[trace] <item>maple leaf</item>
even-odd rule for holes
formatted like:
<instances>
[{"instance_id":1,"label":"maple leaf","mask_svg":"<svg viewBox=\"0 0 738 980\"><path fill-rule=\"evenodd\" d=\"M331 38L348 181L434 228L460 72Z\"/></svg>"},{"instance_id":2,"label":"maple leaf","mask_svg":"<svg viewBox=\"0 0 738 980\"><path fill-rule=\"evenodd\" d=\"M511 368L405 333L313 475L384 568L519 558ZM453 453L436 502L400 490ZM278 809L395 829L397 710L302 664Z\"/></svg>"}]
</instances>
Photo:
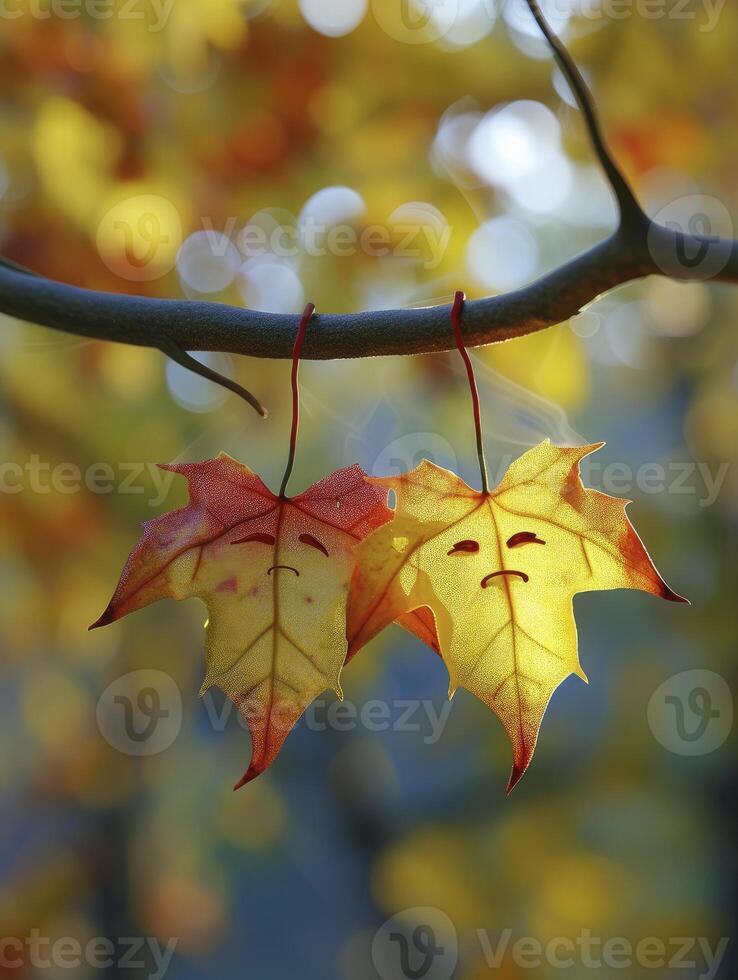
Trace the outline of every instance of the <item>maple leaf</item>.
<instances>
[{"instance_id":1,"label":"maple leaf","mask_svg":"<svg viewBox=\"0 0 738 980\"><path fill-rule=\"evenodd\" d=\"M356 465L337 471L298 496L283 499L272 493L255 473L223 452L217 458L199 463L161 466L188 479L190 499L188 506L145 523L143 536L130 556L110 604L94 626L102 626L162 598L184 599L195 596L203 600L209 612L206 627L206 676L201 693L216 684L238 705L253 738L252 760L240 786L268 768L291 729L312 700L329 687L341 698L340 674L346 655L346 599L358 541L391 515L386 506L386 492L367 483L362 469Z\"/></svg>"},{"instance_id":2,"label":"maple leaf","mask_svg":"<svg viewBox=\"0 0 738 980\"><path fill-rule=\"evenodd\" d=\"M396 494L395 519L370 535L359 547L348 610L349 658L394 620L441 652L450 674L449 697L461 686L472 692L498 716L513 746L513 764L508 791L519 781L531 761L544 712L556 687L572 673L587 680L579 662L572 598L578 592L625 588L642 590L672 601L686 602L669 588L658 573L625 512L628 502L582 486L579 462L604 444L560 449L546 440L515 461L496 490L479 492L452 473L425 460L410 473L370 481Z\"/></svg>"},{"instance_id":3,"label":"maple leaf","mask_svg":"<svg viewBox=\"0 0 738 980\"><path fill-rule=\"evenodd\" d=\"M144 534L130 556L110 604L92 628L105 625L162 597L181 599L197 596L205 602L209 615L206 625L206 677L200 694L215 684L235 701L252 735L252 761L236 789L257 776L271 764L305 708L322 692L331 687L341 699L340 674L347 655L346 622L347 595L358 542L390 517L386 492L368 483L365 473L357 464L337 471L294 498L285 494L294 463L299 420L298 370L301 346L315 307L309 303L300 321L293 352L292 375L293 412L288 461L278 496L273 493L252 470L223 453L206 462L161 466L188 479L190 498L188 506L143 524Z\"/></svg>"}]
</instances>

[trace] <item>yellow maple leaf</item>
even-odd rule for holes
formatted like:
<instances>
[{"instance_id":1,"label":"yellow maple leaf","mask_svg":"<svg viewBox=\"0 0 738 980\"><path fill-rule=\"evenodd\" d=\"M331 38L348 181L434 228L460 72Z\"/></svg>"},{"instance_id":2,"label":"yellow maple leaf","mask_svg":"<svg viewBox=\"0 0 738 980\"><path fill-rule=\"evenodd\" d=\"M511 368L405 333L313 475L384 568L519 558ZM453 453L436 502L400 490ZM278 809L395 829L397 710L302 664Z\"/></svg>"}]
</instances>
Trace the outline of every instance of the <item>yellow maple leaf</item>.
<instances>
[{"instance_id":1,"label":"yellow maple leaf","mask_svg":"<svg viewBox=\"0 0 738 980\"><path fill-rule=\"evenodd\" d=\"M450 674L449 697L461 686L473 693L499 717L513 746L513 765L508 792L519 780L531 761L544 712L556 687L572 673L587 681L579 662L572 598L578 592L624 588L643 590L673 601L685 602L664 583L627 516L627 502L584 487L578 469L582 459L603 445L559 449L546 440L515 461L496 490L479 492L452 473L424 460L414 471L395 477L373 478L371 482L396 493L395 519L372 533L359 545L348 610L349 658L394 620L440 651Z\"/></svg>"}]
</instances>

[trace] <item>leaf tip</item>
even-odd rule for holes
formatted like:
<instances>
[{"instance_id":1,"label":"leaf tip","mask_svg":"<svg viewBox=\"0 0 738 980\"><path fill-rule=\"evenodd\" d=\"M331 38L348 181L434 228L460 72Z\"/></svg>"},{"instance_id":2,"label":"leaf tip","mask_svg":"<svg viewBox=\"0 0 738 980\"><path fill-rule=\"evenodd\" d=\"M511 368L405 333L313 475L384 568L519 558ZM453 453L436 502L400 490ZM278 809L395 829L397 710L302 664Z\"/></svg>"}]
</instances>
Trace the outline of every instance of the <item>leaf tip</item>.
<instances>
[{"instance_id":1,"label":"leaf tip","mask_svg":"<svg viewBox=\"0 0 738 980\"><path fill-rule=\"evenodd\" d=\"M217 684L218 680L222 675L213 665L207 667L199 692L199 696L201 697L210 690L213 685ZM221 689L225 691L226 687L221 685Z\"/></svg>"},{"instance_id":2,"label":"leaf tip","mask_svg":"<svg viewBox=\"0 0 738 980\"><path fill-rule=\"evenodd\" d=\"M661 597L668 601L690 605L691 605L691 601L675 592L664 582L662 582L661 593Z\"/></svg>"},{"instance_id":3,"label":"leaf tip","mask_svg":"<svg viewBox=\"0 0 738 980\"><path fill-rule=\"evenodd\" d=\"M241 778L234 786L233 790L235 792L242 788L252 781L264 771L262 767L251 763L248 769Z\"/></svg>"},{"instance_id":4,"label":"leaf tip","mask_svg":"<svg viewBox=\"0 0 738 980\"><path fill-rule=\"evenodd\" d=\"M109 624L115 620L115 613L111 603L106 608L100 617L88 627L88 631L102 627Z\"/></svg>"},{"instance_id":5,"label":"leaf tip","mask_svg":"<svg viewBox=\"0 0 738 980\"><path fill-rule=\"evenodd\" d=\"M512 791L520 781L527 770L532 759L535 746L535 740L532 745L526 743L515 747L513 755L513 763L509 780L506 791L506 796L510 795Z\"/></svg>"},{"instance_id":6,"label":"leaf tip","mask_svg":"<svg viewBox=\"0 0 738 980\"><path fill-rule=\"evenodd\" d=\"M510 795L524 774L527 768L527 763L524 765L520 765L516 763L512 768L509 781L506 790L506 796Z\"/></svg>"}]
</instances>

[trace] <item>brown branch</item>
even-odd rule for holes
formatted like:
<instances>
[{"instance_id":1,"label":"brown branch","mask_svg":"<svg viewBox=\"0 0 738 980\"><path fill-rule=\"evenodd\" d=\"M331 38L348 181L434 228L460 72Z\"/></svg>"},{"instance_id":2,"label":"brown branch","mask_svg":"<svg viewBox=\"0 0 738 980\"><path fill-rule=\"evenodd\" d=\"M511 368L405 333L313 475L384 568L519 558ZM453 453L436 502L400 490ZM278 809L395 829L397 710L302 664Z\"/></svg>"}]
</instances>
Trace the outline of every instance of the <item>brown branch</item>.
<instances>
[{"instance_id":1,"label":"brown branch","mask_svg":"<svg viewBox=\"0 0 738 980\"><path fill-rule=\"evenodd\" d=\"M578 102L596 155L618 202L620 218L617 230L606 240L521 289L465 304L463 326L465 344L472 348L532 333L565 321L611 288L651 274L663 274L680 281L703 280L738 283L738 241L693 236L656 224L645 215L605 143L592 95L569 53L547 23L536 0L526 0ZM85 290L41 277L7 260L0 259L0 311L16 318L87 337L156 348L203 375L224 383L260 410L257 399L228 379L222 379L186 355L185 351L219 351L268 358L290 358L300 316L270 314L209 302L155 299ZM314 316L301 357L316 360L450 351L455 345L450 323L451 305L435 307Z\"/></svg>"}]
</instances>

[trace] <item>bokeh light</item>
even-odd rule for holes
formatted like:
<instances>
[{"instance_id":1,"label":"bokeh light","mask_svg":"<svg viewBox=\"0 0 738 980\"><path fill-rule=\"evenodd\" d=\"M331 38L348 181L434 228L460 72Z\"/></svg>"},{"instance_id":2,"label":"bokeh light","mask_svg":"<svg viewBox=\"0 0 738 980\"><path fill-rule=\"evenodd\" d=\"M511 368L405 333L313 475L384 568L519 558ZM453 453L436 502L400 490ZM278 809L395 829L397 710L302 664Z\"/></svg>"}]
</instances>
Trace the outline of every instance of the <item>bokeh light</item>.
<instances>
[{"instance_id":1,"label":"bokeh light","mask_svg":"<svg viewBox=\"0 0 738 980\"><path fill-rule=\"evenodd\" d=\"M648 283L645 301L645 308L650 326L657 332L669 337L686 337L700 332L708 324L712 311L712 296L707 286L702 283L679 283L663 278L656 278Z\"/></svg>"},{"instance_id":2,"label":"bokeh light","mask_svg":"<svg viewBox=\"0 0 738 980\"><path fill-rule=\"evenodd\" d=\"M183 243L177 255L177 270L183 284L200 293L213 293L223 291L233 282L241 262L241 257L239 251L225 234L212 230L203 230L191 234Z\"/></svg>"},{"instance_id":3,"label":"bokeh light","mask_svg":"<svg viewBox=\"0 0 738 980\"><path fill-rule=\"evenodd\" d=\"M366 211L366 205L360 194L352 188L339 186L323 188L314 194L305 202L299 216L299 225L304 229L312 225L321 230L328 230L341 224L355 226L363 217Z\"/></svg>"},{"instance_id":4,"label":"bokeh light","mask_svg":"<svg viewBox=\"0 0 738 980\"><path fill-rule=\"evenodd\" d=\"M550 109L541 103L525 100L512 103L490 112L478 125L470 142L470 156L472 165L479 175L492 184L510 185L527 176L544 172L557 156L561 140L561 129L558 121Z\"/></svg>"},{"instance_id":5,"label":"bokeh light","mask_svg":"<svg viewBox=\"0 0 738 980\"><path fill-rule=\"evenodd\" d=\"M480 285L489 290L500 291L518 288L534 277L538 267L538 247L534 235L523 223L511 217L499 217L490 220L473 233L468 242L466 255L468 271Z\"/></svg>"},{"instance_id":6,"label":"bokeh light","mask_svg":"<svg viewBox=\"0 0 738 980\"><path fill-rule=\"evenodd\" d=\"M204 413L212 411L224 403L227 393L223 388L169 359L166 365L166 380L169 391L176 402L184 408L195 413ZM203 364L222 375L233 378L233 365L230 356L221 353L203 352L193 352L192 356Z\"/></svg>"},{"instance_id":7,"label":"bokeh light","mask_svg":"<svg viewBox=\"0 0 738 980\"><path fill-rule=\"evenodd\" d=\"M566 201L573 187L573 169L561 150L561 128L558 120L548 107L535 101L525 100L512 103L488 113L477 125L469 142L469 159L472 167L483 180L504 190L518 206L532 213L553 212Z\"/></svg>"},{"instance_id":8,"label":"bokeh light","mask_svg":"<svg viewBox=\"0 0 738 980\"><path fill-rule=\"evenodd\" d=\"M299 0L300 9L306 21L312 28L320 33L330 37L340 37L353 31L361 22L367 13L369 0Z\"/></svg>"},{"instance_id":9,"label":"bokeh light","mask_svg":"<svg viewBox=\"0 0 738 980\"><path fill-rule=\"evenodd\" d=\"M605 323L605 331L611 349L622 365L635 369L644 370L649 366L649 351L648 334L645 323L645 312L644 305L638 301L619 305L608 314Z\"/></svg>"},{"instance_id":10,"label":"bokeh light","mask_svg":"<svg viewBox=\"0 0 738 980\"><path fill-rule=\"evenodd\" d=\"M440 41L445 45L462 48L475 44L489 35L494 28L498 14L497 5L486 0L457 0L456 5L446 4L453 12L453 17L443 17L444 4L440 4L434 8L433 13L441 33Z\"/></svg>"},{"instance_id":11,"label":"bokeh light","mask_svg":"<svg viewBox=\"0 0 738 980\"><path fill-rule=\"evenodd\" d=\"M248 260L242 265L239 276L239 290L245 305L252 309L273 313L298 313L305 307L305 294L300 278L288 262L266 256L262 258L256 257Z\"/></svg>"}]
</instances>

